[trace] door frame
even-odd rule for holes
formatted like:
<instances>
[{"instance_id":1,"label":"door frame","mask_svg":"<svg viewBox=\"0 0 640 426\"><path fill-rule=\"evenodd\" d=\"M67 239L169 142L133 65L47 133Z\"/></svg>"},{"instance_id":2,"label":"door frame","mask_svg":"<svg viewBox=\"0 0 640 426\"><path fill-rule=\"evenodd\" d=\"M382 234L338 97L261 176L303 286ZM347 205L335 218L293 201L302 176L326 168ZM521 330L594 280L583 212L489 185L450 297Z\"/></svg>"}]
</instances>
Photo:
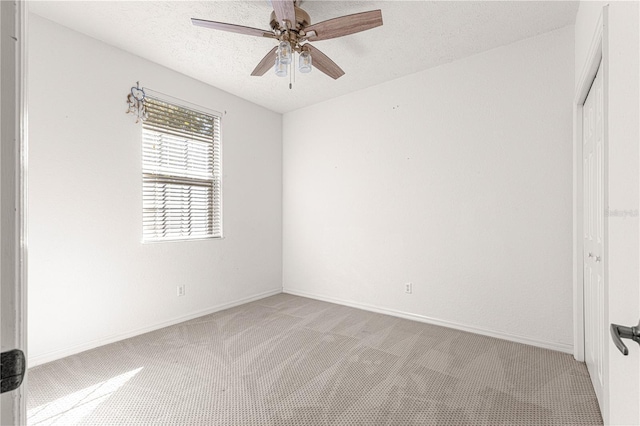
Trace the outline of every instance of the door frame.
<instances>
[{"instance_id":1,"label":"door frame","mask_svg":"<svg viewBox=\"0 0 640 426\"><path fill-rule=\"evenodd\" d=\"M3 221L1 230L3 251L0 309L2 313L2 350L17 348L27 352L27 209L27 90L27 34L28 6L25 0L19 0L10 2L2 2L1 11L3 43L12 38L16 43L0 51L4 69L8 75L3 76L3 84L10 84L10 90L3 86L2 123L3 133L2 150L6 157L2 158L2 186L1 197ZM26 424L26 377L21 387L13 391L3 394L0 403L0 423L5 424Z\"/></svg>"},{"instance_id":2,"label":"door frame","mask_svg":"<svg viewBox=\"0 0 640 426\"><path fill-rule=\"evenodd\" d=\"M603 216L603 230L604 246L602 255L603 263L603 270L606 290L604 296L604 318L608 318L608 284L609 280L608 257L608 202L608 100L609 96L608 71L608 5L604 5L600 14L587 55L582 67L575 89L573 104L573 241L573 277L574 313L573 317L574 335L574 358L578 361L585 362L585 334L584 300L583 207L583 176L582 147L583 125L582 120L583 106L599 67L602 66L603 92L603 203L605 209ZM608 351L604 351L603 370L604 387L603 391L602 412L603 419L609 419L609 378ZM603 339L608 340L608 328L603 334Z\"/></svg>"}]
</instances>

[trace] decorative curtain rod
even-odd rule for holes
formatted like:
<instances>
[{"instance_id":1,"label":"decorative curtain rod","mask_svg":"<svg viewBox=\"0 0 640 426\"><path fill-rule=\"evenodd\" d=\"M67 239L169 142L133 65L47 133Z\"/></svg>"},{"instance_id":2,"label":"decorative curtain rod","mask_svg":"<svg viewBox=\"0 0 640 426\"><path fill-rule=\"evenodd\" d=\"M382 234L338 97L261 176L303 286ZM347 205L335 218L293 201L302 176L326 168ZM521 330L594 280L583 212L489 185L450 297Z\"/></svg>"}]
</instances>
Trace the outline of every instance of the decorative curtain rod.
<instances>
[{"instance_id":1,"label":"decorative curtain rod","mask_svg":"<svg viewBox=\"0 0 640 426\"><path fill-rule=\"evenodd\" d=\"M221 112L211 109L190 103L190 102L144 87L140 87L139 82L136 82L136 86L131 87L130 93L127 96L127 102L129 106L127 113L131 114L135 116L136 124L147 119L148 115L144 104L147 97L164 101L207 115L221 117L227 113L226 111Z\"/></svg>"},{"instance_id":2,"label":"decorative curtain rod","mask_svg":"<svg viewBox=\"0 0 640 426\"><path fill-rule=\"evenodd\" d=\"M130 92L127 96L127 100L128 108L126 113L134 115L136 123L147 120L148 116L144 102L146 95L144 88L140 88L138 81L135 87L131 87Z\"/></svg>"}]
</instances>

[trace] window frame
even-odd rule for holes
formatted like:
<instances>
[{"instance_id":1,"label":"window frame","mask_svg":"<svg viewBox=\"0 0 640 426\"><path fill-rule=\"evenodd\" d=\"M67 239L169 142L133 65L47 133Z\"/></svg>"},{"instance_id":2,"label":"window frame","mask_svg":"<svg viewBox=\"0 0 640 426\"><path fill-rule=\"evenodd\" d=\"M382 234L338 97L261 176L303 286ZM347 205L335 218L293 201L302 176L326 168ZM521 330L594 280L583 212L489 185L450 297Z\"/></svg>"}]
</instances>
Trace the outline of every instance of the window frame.
<instances>
[{"instance_id":1,"label":"window frame","mask_svg":"<svg viewBox=\"0 0 640 426\"><path fill-rule=\"evenodd\" d=\"M150 98L170 105L197 113L217 118L218 123L217 130L219 136L218 147L218 172L216 177L216 167L215 154L216 146L215 141L212 142L214 159L212 166L213 169L211 182L213 191L211 204L212 224L212 230L213 234L193 237L183 235L178 237L150 238L145 237L145 231L144 218L145 214L144 197L144 191L145 175L150 174L144 171L145 156L144 151L144 122L142 123L139 140L141 153L140 162L141 172L140 172L142 188L141 196L142 202L142 229L141 242L144 244L152 244L172 242L202 241L209 240L224 240L223 202L223 150L222 119L224 114L218 111L197 105L181 99L176 98L166 94L145 88L145 98ZM183 176L175 176L176 180L190 180L197 181L200 179ZM216 207L215 198L215 192L216 180L218 184L218 202ZM216 223L217 222L219 230L218 234L215 233ZM215 220L216 213L220 219ZM159 173L157 177L163 177Z\"/></svg>"}]
</instances>

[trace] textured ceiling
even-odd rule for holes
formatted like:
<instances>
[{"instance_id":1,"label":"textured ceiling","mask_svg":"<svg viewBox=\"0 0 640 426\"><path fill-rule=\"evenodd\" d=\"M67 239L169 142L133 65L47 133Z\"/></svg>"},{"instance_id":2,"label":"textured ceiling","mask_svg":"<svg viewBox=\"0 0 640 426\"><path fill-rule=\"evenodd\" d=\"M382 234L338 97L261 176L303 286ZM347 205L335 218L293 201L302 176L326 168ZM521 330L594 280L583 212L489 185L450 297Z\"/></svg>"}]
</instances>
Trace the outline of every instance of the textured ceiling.
<instances>
[{"instance_id":1,"label":"textured ceiling","mask_svg":"<svg viewBox=\"0 0 640 426\"><path fill-rule=\"evenodd\" d=\"M364 32L336 39L312 43L336 62L347 74L335 81L315 69L311 74L298 74L291 91L288 86L289 78L279 78L271 71L261 77L251 77L250 73L263 56L276 44L274 40L212 30L193 26L190 17L220 21L267 29L271 8L266 0L224 1L59 1L29 2L31 12L246 99L278 112L290 111L458 59L573 24L578 6L577 2L549 1L334 1L303 0L300 6L309 13L314 23L335 17L375 9L382 9L384 25Z\"/></svg>"}]
</instances>

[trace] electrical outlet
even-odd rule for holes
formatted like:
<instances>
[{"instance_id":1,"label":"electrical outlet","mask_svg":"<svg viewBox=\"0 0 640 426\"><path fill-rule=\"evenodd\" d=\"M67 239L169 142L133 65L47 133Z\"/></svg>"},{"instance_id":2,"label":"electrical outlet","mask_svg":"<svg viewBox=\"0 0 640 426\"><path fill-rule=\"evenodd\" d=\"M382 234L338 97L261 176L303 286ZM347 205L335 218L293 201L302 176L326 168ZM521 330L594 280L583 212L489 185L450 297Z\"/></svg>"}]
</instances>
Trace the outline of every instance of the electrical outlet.
<instances>
[{"instance_id":1,"label":"electrical outlet","mask_svg":"<svg viewBox=\"0 0 640 426\"><path fill-rule=\"evenodd\" d=\"M186 295L185 294L185 285L180 285L178 286L177 287L177 295L178 297Z\"/></svg>"},{"instance_id":2,"label":"electrical outlet","mask_svg":"<svg viewBox=\"0 0 640 426\"><path fill-rule=\"evenodd\" d=\"M412 292L412 283L405 283L405 293L407 294L411 294Z\"/></svg>"}]
</instances>

